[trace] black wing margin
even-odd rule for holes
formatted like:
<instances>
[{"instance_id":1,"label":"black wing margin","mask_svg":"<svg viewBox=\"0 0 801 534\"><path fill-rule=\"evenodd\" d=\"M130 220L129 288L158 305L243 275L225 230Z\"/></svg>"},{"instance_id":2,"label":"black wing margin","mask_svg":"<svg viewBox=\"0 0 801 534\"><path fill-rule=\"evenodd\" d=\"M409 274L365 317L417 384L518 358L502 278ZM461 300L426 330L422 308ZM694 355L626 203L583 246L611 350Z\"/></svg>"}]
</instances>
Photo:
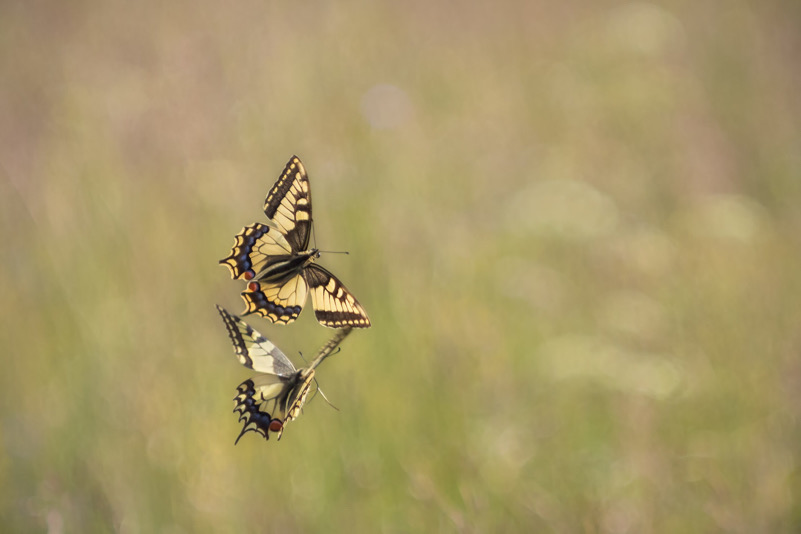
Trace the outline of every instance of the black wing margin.
<instances>
[{"instance_id":1,"label":"black wing margin","mask_svg":"<svg viewBox=\"0 0 801 534\"><path fill-rule=\"evenodd\" d=\"M335 328L342 328L348 326L358 328L367 328L371 326L371 322L364 309L358 301L333 274L317 264L312 263L305 268L303 273L309 287L317 320L326 327Z\"/></svg>"},{"instance_id":2,"label":"black wing margin","mask_svg":"<svg viewBox=\"0 0 801 534\"><path fill-rule=\"evenodd\" d=\"M310 240L312 220L310 185L306 171L298 156L292 156L286 165L284 170L266 197L264 205L264 213L278 228L285 235L286 239L296 253L307 250Z\"/></svg>"},{"instance_id":3,"label":"black wing margin","mask_svg":"<svg viewBox=\"0 0 801 534\"><path fill-rule=\"evenodd\" d=\"M269 440L269 433L271 424L273 420L271 414L260 409L261 403L257 402L254 398L256 392L254 383L250 378L240 384L237 388L238 393L234 400L236 404L233 411L239 413L239 421L244 423L242 430L236 440L235 446L243 435L251 431L255 432L263 436L265 440Z\"/></svg>"}]
</instances>

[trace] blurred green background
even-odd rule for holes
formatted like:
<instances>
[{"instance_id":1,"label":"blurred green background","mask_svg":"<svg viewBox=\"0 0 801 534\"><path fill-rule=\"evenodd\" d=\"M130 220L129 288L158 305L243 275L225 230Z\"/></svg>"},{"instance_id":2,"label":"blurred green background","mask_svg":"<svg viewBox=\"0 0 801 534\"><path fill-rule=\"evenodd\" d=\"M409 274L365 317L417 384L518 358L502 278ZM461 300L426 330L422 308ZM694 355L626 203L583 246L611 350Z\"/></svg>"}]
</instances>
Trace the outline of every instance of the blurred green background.
<instances>
[{"instance_id":1,"label":"blurred green background","mask_svg":"<svg viewBox=\"0 0 801 534\"><path fill-rule=\"evenodd\" d=\"M801 510L801 6L794 2L335 2L4 2L0 8L0 172L2 257L0 513L7 532L691 532L799 532ZM249 434L234 448L240 427L232 411L235 387L251 374L236 362L214 303L241 311L240 287L219 264L242 225L263 220L262 199L292 153L302 157L312 182L317 247L351 253L321 258L363 302L375 326L354 333L318 371L320 384L339 412L316 397L278 442ZM291 328L250 320L300 365L334 332L317 325L309 309Z\"/></svg>"}]
</instances>

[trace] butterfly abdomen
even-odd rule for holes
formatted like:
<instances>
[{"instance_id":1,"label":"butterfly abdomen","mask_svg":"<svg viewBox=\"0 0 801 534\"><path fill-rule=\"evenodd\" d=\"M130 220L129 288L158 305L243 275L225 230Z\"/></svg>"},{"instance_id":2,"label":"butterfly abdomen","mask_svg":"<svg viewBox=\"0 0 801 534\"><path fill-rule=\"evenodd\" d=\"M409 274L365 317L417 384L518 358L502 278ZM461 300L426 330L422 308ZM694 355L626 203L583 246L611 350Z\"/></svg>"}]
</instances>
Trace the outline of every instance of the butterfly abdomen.
<instances>
[{"instance_id":1,"label":"butterfly abdomen","mask_svg":"<svg viewBox=\"0 0 801 534\"><path fill-rule=\"evenodd\" d=\"M279 405L287 415L286 422L293 420L299 416L303 405L310 389L315 373L314 369L306 368L299 371L293 378L293 383L291 388L287 391L286 395L279 400Z\"/></svg>"}]
</instances>

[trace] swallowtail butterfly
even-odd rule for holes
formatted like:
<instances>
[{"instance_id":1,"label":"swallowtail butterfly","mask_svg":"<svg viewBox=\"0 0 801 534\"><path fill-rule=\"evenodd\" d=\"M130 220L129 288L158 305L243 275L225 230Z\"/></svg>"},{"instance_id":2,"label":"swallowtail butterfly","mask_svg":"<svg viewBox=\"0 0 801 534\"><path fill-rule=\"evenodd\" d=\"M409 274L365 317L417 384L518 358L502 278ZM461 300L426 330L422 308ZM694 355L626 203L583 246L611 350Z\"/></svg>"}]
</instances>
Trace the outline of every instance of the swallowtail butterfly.
<instances>
[{"instance_id":1,"label":"swallowtail butterfly","mask_svg":"<svg viewBox=\"0 0 801 534\"><path fill-rule=\"evenodd\" d=\"M300 415L315 376L315 369L342 341L351 332L351 326L338 330L335 336L321 348L318 354L307 368L296 369L284 353L265 337L247 324L218 305L217 308L224 322L234 348L234 352L242 365L259 373L240 384L237 389L234 412L239 413L239 420L244 422L243 428L236 440L236 444L246 432L253 431L268 439L271 432L277 434L277 440L281 438L285 425Z\"/></svg>"},{"instance_id":2,"label":"swallowtail butterfly","mask_svg":"<svg viewBox=\"0 0 801 534\"><path fill-rule=\"evenodd\" d=\"M309 247L312 224L310 185L305 168L297 156L293 156L265 199L264 212L269 220L267 224L255 223L242 229L235 239L230 255L219 261L229 269L233 278L248 281L247 290L241 294L246 304L245 314L259 314L274 323L288 324L298 318L310 292L317 320L324 326L335 328L351 327L366 328L372 325L362 306L335 276L315 262L319 255L319 250Z\"/></svg>"}]
</instances>

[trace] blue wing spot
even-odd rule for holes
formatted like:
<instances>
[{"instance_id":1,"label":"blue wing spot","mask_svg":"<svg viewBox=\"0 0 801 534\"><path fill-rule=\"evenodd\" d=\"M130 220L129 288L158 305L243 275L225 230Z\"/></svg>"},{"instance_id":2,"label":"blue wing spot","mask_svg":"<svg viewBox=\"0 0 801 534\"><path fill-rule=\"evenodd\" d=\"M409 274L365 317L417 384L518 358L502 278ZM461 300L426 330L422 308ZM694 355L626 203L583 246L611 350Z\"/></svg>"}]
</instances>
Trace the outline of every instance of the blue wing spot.
<instances>
[{"instance_id":1,"label":"blue wing spot","mask_svg":"<svg viewBox=\"0 0 801 534\"><path fill-rule=\"evenodd\" d=\"M302 306L296 306L284 307L269 301L262 291L250 291L242 294L247 294L249 299L255 307L255 310L265 310L280 317L287 316L298 316L302 310Z\"/></svg>"}]
</instances>

